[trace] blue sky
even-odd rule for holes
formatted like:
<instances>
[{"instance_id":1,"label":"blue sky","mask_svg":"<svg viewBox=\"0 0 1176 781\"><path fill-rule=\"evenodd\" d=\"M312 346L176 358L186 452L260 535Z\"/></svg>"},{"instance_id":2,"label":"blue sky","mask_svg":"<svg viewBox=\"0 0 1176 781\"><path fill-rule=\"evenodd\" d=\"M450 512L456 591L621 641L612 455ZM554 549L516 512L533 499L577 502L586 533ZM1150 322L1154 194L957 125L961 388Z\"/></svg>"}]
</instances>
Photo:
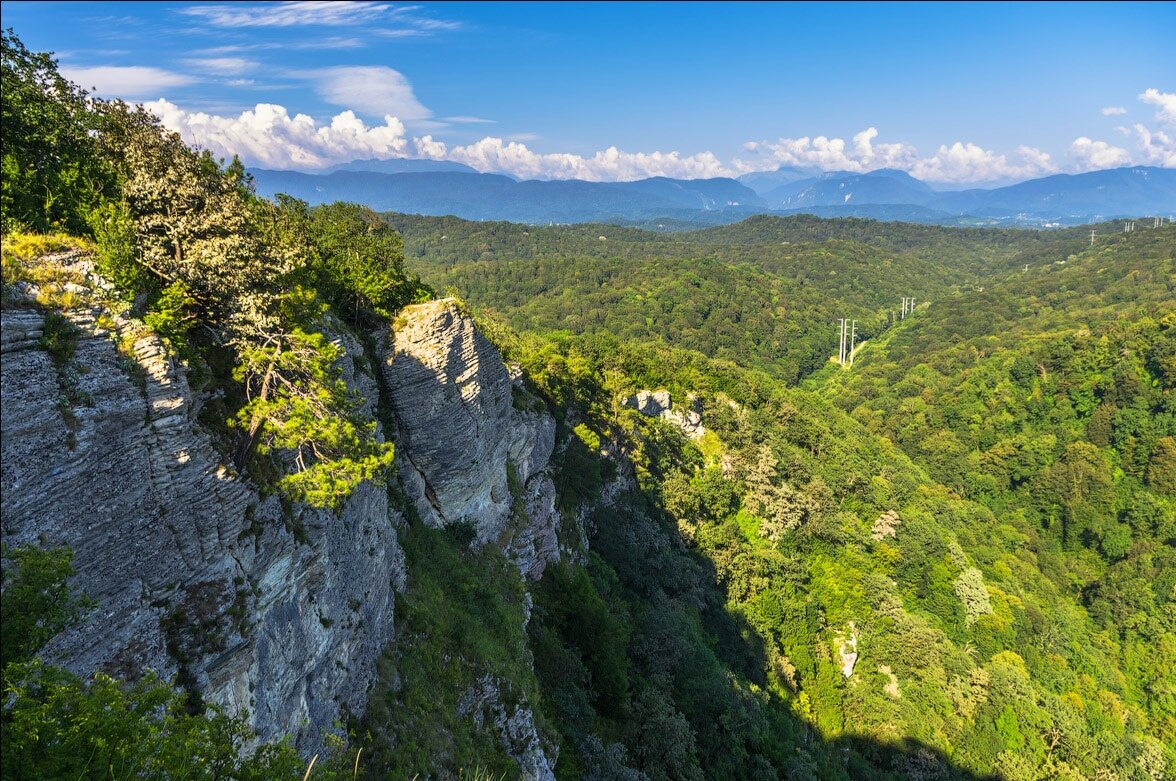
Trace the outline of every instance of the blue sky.
<instances>
[{"instance_id":1,"label":"blue sky","mask_svg":"<svg viewBox=\"0 0 1176 781\"><path fill-rule=\"evenodd\" d=\"M813 4L261 3L4 3L3 18L31 49L55 51L67 76L102 95L144 102L190 141L255 165L313 170L354 158L404 156L449 159L522 177L624 179L660 174L689 177L734 174L789 165L828 170L897 167L931 181L964 184L1135 164L1176 165L1176 4Z\"/></svg>"}]
</instances>

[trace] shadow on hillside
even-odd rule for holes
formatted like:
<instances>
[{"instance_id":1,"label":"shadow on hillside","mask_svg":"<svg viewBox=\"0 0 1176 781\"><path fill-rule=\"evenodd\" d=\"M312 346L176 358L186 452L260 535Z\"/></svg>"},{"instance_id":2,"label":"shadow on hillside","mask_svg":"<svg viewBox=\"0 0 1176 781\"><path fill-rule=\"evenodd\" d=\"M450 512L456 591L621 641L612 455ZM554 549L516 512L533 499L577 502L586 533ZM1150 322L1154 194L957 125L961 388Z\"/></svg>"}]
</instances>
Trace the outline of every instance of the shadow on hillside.
<instances>
[{"instance_id":1,"label":"shadow on hillside","mask_svg":"<svg viewBox=\"0 0 1176 781\"><path fill-rule=\"evenodd\" d=\"M708 777L796 778L990 781L995 776L979 776L953 765L944 752L909 737L888 744L866 737L849 735L829 740L822 738L814 725L793 713L793 700L770 694L766 671L781 658L767 650L763 636L743 617L727 609L727 589L721 582L714 563L686 540L676 526L666 518L640 494L634 494L593 514L591 548L614 569L627 589L642 602L644 611L661 614L636 629L634 644L657 646L659 669L652 673L637 653L631 661L635 671L655 682L663 675L696 736L702 767ZM679 636L677 646L656 632L659 624L676 625L665 615L692 605L697 608L705 634L706 650L688 648L688 642ZM717 686L713 670L707 671L697 655L710 651L742 684L725 675ZM759 706L747 706L749 684L760 690Z\"/></svg>"}]
</instances>

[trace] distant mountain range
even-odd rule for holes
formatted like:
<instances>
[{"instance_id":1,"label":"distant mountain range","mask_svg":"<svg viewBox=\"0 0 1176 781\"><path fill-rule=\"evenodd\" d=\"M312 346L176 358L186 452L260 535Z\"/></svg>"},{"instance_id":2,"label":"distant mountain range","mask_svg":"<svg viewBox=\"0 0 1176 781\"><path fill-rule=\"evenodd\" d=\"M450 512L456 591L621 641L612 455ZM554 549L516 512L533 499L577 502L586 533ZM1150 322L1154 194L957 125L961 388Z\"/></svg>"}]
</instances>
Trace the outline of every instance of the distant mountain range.
<instances>
[{"instance_id":1,"label":"distant mountain range","mask_svg":"<svg viewBox=\"0 0 1176 781\"><path fill-rule=\"evenodd\" d=\"M260 195L289 194L314 204L343 200L361 202L376 210L431 215L453 215L467 219L541 223L609 222L647 225L660 219L676 227L730 223L758 213L808 213L826 217L847 216L950 225L1075 225L1115 217L1176 213L1176 170L1138 166L1071 175L1059 174L999 188L941 192L900 170L882 169L866 173L842 172L816 173L790 167L745 175L738 180L724 178L685 180L658 177L631 182L604 183L575 180L516 180L505 175L479 173L465 165L444 161L397 159L357 161L317 174L251 168Z\"/></svg>"}]
</instances>

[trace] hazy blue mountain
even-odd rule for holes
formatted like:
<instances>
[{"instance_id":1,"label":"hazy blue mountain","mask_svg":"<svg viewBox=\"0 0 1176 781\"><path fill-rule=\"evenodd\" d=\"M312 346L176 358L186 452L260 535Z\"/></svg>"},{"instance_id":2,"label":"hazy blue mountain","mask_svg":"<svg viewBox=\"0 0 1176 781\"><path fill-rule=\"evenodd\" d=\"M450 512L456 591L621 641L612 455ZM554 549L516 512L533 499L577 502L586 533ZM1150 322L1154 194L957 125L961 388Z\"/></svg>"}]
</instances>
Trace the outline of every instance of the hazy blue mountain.
<instances>
[{"instance_id":1,"label":"hazy blue mountain","mask_svg":"<svg viewBox=\"0 0 1176 781\"><path fill-rule=\"evenodd\" d=\"M891 169L880 169L864 174L849 172L831 172L785 184L764 194L764 199L772 208L791 209L808 207L876 204L904 204L923 205L931 202L937 194L928 185L904 172Z\"/></svg>"},{"instance_id":2,"label":"hazy blue mountain","mask_svg":"<svg viewBox=\"0 0 1176 781\"><path fill-rule=\"evenodd\" d=\"M1176 211L1176 169L1138 166L1097 171L1074 175L1058 174L991 190L968 190L951 193L941 193L930 204L935 208L959 214L969 214L985 217L1009 217L1019 214L1061 218L1159 214L1170 214Z\"/></svg>"},{"instance_id":3,"label":"hazy blue mountain","mask_svg":"<svg viewBox=\"0 0 1176 781\"><path fill-rule=\"evenodd\" d=\"M1037 226L1053 223L1071 225L1117 217L1176 213L1176 170L1147 167L1122 168L1075 175L1056 175L999 188L939 192L904 172L885 168L867 173L828 172L778 185L761 196L745 182L729 179L682 180L660 177L619 184L573 180L519 181L503 175L477 173L456 163L457 169L383 172L350 169L375 164L396 168L445 165L434 161L387 161L357 161L331 173L318 174L252 169L260 195L284 192L315 204L340 200L358 201L379 210L428 215L452 215L475 220L504 220L533 223L611 222L629 224L705 225L732 222L755 213L803 213L944 224ZM796 174L796 168L767 173L782 179ZM761 188L769 179L750 180Z\"/></svg>"},{"instance_id":4,"label":"hazy blue mountain","mask_svg":"<svg viewBox=\"0 0 1176 781\"><path fill-rule=\"evenodd\" d=\"M633 182L616 183L611 186L634 192L638 192L671 202L680 207L697 208L709 211L741 207L750 208L761 208L767 206L755 191L733 179L721 178L701 180L677 180L662 176Z\"/></svg>"},{"instance_id":5,"label":"hazy blue mountain","mask_svg":"<svg viewBox=\"0 0 1176 781\"><path fill-rule=\"evenodd\" d=\"M363 203L374 209L429 215L454 215L474 220L490 219L532 223L602 221L734 210L743 215L765 208L755 192L730 179L684 180L660 178L624 183L603 183L574 180L540 181L516 181L503 175L439 171L398 173L381 173L365 171L337 171L324 175L251 168L259 194L266 196L284 192L314 204L345 200Z\"/></svg>"},{"instance_id":6,"label":"hazy blue mountain","mask_svg":"<svg viewBox=\"0 0 1176 781\"><path fill-rule=\"evenodd\" d=\"M475 169L459 162L403 158L379 160L375 159L358 160L336 165L326 169L325 173L331 173L337 171L362 171L382 173L454 172L477 173Z\"/></svg>"},{"instance_id":7,"label":"hazy blue mountain","mask_svg":"<svg viewBox=\"0 0 1176 781\"><path fill-rule=\"evenodd\" d=\"M738 181L762 196L774 189L783 185L813 177L816 172L791 166L782 166L773 171L768 171L749 173L738 177Z\"/></svg>"}]
</instances>

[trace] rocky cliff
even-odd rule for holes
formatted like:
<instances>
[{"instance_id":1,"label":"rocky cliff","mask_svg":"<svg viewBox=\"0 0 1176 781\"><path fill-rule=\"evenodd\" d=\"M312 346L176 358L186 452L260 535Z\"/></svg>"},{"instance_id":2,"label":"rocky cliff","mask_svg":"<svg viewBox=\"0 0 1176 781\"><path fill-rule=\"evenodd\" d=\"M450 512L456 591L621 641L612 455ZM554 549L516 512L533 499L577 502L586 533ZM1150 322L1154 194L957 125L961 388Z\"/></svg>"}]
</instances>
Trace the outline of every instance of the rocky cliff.
<instances>
[{"instance_id":1,"label":"rocky cliff","mask_svg":"<svg viewBox=\"0 0 1176 781\"><path fill-rule=\"evenodd\" d=\"M479 331L451 298L406 308L394 330L381 338L385 354L383 370L398 426L398 463L402 480L425 521L438 527L462 522L472 525L480 542L501 544L526 575L537 579L546 564L559 558L554 484L545 471L555 446L555 420L511 377L497 349Z\"/></svg>"},{"instance_id":2,"label":"rocky cliff","mask_svg":"<svg viewBox=\"0 0 1176 781\"><path fill-rule=\"evenodd\" d=\"M72 358L58 366L37 343L45 316L36 310L3 311L2 520L4 544L66 545L73 549L78 573L73 586L97 602L82 624L54 638L44 655L82 674L100 670L131 679L150 669L237 713L247 710L260 738L293 733L308 747L320 739L312 724L330 728L343 710L362 711L376 657L392 636L394 589L403 582L404 564L385 490L373 485L361 486L338 514L283 505L234 473L195 422L195 401L182 366L170 359L159 339L129 321L94 307L68 313L80 333ZM368 398L375 398L373 379L352 370L349 380ZM345 339L347 351L358 355L359 344Z\"/></svg>"},{"instance_id":3,"label":"rocky cliff","mask_svg":"<svg viewBox=\"0 0 1176 781\"><path fill-rule=\"evenodd\" d=\"M95 303L67 313L80 334L67 361L42 349L46 312L30 304L2 311L2 527L4 544L68 545L75 553L75 588L98 603L81 624L52 639L44 656L82 674L100 670L131 679L151 669L232 712L247 712L260 739L293 733L302 747L312 750L342 714L363 712L377 657L393 636L395 593L406 586L406 564L396 534L404 519L389 506L388 491L381 485L362 484L337 513L292 505L262 492L230 467L196 419L201 398L192 392L183 366L144 327ZM472 523L480 543L501 545L526 577L535 578L559 555L554 486L546 471L554 446L555 421L511 377L497 351L450 300L408 308L395 328L378 335L385 386L396 424L397 459L402 480L424 520L434 525ZM470 719L489 718L527 778L550 778L554 762L544 754L526 705L505 711L486 687L468 693ZM366 401L369 416L381 394L359 342L338 323L327 323L349 356L342 364L347 381ZM85 295L96 283L84 258L61 258Z\"/></svg>"}]
</instances>

